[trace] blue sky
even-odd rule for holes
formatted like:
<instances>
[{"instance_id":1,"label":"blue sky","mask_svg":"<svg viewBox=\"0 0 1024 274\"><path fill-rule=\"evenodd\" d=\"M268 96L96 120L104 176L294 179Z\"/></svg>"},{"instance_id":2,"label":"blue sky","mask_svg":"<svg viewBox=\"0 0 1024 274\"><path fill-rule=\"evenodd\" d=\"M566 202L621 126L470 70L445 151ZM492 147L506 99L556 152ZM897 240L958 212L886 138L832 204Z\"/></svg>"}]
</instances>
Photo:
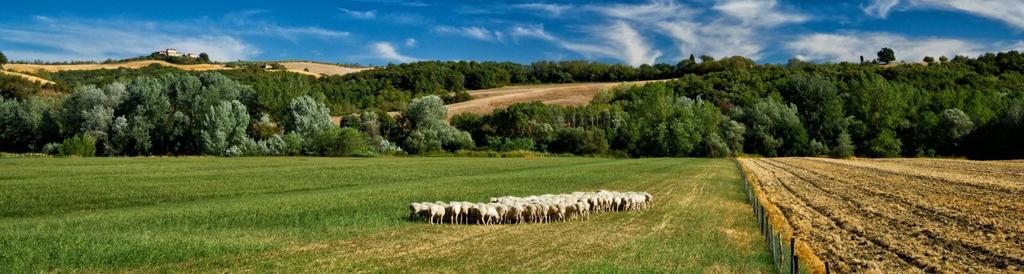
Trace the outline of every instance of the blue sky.
<instances>
[{"instance_id":1,"label":"blue sky","mask_svg":"<svg viewBox=\"0 0 1024 274\"><path fill-rule=\"evenodd\" d=\"M366 0L346 1L243 1L226 3L214 1L37 1L9 1L0 12L0 50L13 60L45 60L49 61L118 59L143 55L169 46L183 51L208 52L215 60L308 60L376 65L423 60L531 61L582 59L637 65L658 62L675 63L691 54L717 57L743 55L763 63L780 63L794 57L815 61L853 61L863 55L870 59L883 45L895 49L899 60L919 61L923 56L977 55L986 52L1024 50L1024 0L874 0L846 1L796 0L592 1L428 1Z\"/></svg>"}]
</instances>

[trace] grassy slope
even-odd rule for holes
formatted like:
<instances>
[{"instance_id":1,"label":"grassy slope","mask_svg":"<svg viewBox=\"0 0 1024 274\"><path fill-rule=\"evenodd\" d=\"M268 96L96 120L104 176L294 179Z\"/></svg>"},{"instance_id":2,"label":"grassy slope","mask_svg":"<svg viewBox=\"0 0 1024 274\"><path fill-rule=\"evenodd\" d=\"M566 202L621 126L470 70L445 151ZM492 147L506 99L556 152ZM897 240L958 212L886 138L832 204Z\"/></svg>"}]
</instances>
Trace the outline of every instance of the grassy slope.
<instances>
[{"instance_id":1,"label":"grassy slope","mask_svg":"<svg viewBox=\"0 0 1024 274\"><path fill-rule=\"evenodd\" d=\"M0 273L57 270L149 272L154 270L315 271L496 271L563 271L768 272L770 261L746 205L735 166L724 159L636 159L632 160L575 158L503 159L459 158L240 158L107 158L77 159L0 159ZM562 223L489 226L429 225L404 221L407 203L414 201L455 200L482 201L491 196L556 193L600 189L650 191L657 199L654 208L642 212L600 214L591 220Z\"/></svg>"}]
</instances>

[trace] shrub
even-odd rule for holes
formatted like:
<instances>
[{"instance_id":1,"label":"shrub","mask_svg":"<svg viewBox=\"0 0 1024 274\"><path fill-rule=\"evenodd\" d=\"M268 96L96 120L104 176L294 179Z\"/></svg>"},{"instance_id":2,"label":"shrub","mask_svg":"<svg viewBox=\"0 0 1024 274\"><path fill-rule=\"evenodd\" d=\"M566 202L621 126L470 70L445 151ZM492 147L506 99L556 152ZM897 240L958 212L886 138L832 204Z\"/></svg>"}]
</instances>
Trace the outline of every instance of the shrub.
<instances>
[{"instance_id":1,"label":"shrub","mask_svg":"<svg viewBox=\"0 0 1024 274\"><path fill-rule=\"evenodd\" d=\"M410 152L417 153L436 152L444 150L451 151L474 148L475 146L471 136L466 132L444 124L434 124L436 125L422 127L415 130L410 134L406 141L407 148Z\"/></svg>"},{"instance_id":2,"label":"shrub","mask_svg":"<svg viewBox=\"0 0 1024 274\"><path fill-rule=\"evenodd\" d=\"M815 139L816 140L811 140L808 146L808 154L812 156L817 156L824 155L829 153L827 146L823 143Z\"/></svg>"},{"instance_id":3,"label":"shrub","mask_svg":"<svg viewBox=\"0 0 1024 274\"><path fill-rule=\"evenodd\" d=\"M878 136L868 142L870 156L877 157L899 157L901 152L902 142L892 130L886 130L878 134Z\"/></svg>"},{"instance_id":4,"label":"shrub","mask_svg":"<svg viewBox=\"0 0 1024 274\"><path fill-rule=\"evenodd\" d=\"M366 155L368 151L368 146L366 141L367 137L356 129L332 127L313 134L312 138L306 144L305 150L307 154L325 156L349 156Z\"/></svg>"},{"instance_id":5,"label":"shrub","mask_svg":"<svg viewBox=\"0 0 1024 274\"><path fill-rule=\"evenodd\" d=\"M845 132L841 132L838 137L836 146L832 148L830 153L830 157L837 158L848 158L854 156L855 147L851 139L851 135Z\"/></svg>"},{"instance_id":6,"label":"shrub","mask_svg":"<svg viewBox=\"0 0 1024 274\"><path fill-rule=\"evenodd\" d=\"M493 136L489 136L487 139L487 146L489 149L501 152L507 151L524 150L533 150L535 145L533 139L529 138L511 138Z\"/></svg>"},{"instance_id":7,"label":"shrub","mask_svg":"<svg viewBox=\"0 0 1024 274\"><path fill-rule=\"evenodd\" d=\"M557 131L557 136L553 142L548 147L550 151L557 153L569 153L581 155L598 154L605 153L609 146L601 131L591 131L578 128L562 128Z\"/></svg>"},{"instance_id":8,"label":"shrub","mask_svg":"<svg viewBox=\"0 0 1024 274\"><path fill-rule=\"evenodd\" d=\"M287 155L292 156L301 155L304 144L304 139L299 133L292 132L282 136L282 140L284 144L282 155Z\"/></svg>"},{"instance_id":9,"label":"shrub","mask_svg":"<svg viewBox=\"0 0 1024 274\"><path fill-rule=\"evenodd\" d=\"M43 147L42 152L49 155L60 155L62 148L62 143L48 143Z\"/></svg>"},{"instance_id":10,"label":"shrub","mask_svg":"<svg viewBox=\"0 0 1024 274\"><path fill-rule=\"evenodd\" d=\"M94 157L96 153L96 140L94 137L87 135L76 135L76 136L65 139L59 148L60 154L66 156Z\"/></svg>"}]
</instances>

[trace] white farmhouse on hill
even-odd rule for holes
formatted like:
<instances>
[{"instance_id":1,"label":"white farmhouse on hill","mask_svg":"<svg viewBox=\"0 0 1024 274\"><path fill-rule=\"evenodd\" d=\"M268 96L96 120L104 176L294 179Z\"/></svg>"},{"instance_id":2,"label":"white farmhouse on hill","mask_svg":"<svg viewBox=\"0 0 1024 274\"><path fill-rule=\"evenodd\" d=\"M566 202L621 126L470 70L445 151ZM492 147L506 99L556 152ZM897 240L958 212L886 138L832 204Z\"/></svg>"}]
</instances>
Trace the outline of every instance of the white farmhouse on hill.
<instances>
[{"instance_id":1,"label":"white farmhouse on hill","mask_svg":"<svg viewBox=\"0 0 1024 274\"><path fill-rule=\"evenodd\" d=\"M194 58L198 59L199 58L199 54L193 53L184 53L178 52L176 49L170 48L163 50L157 52L157 54L166 56L175 57L183 57Z\"/></svg>"},{"instance_id":2,"label":"white farmhouse on hill","mask_svg":"<svg viewBox=\"0 0 1024 274\"><path fill-rule=\"evenodd\" d=\"M176 57L182 56L182 54L178 53L176 49L169 48L158 52L158 54L167 56Z\"/></svg>"}]
</instances>

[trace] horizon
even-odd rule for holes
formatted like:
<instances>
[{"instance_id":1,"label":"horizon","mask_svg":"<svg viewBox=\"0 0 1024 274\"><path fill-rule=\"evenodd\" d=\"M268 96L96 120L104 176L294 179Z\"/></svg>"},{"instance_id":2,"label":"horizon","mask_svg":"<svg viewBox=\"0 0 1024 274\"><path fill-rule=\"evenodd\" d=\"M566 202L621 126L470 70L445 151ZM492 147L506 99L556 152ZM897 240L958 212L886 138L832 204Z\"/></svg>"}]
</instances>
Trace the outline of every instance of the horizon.
<instances>
[{"instance_id":1,"label":"horizon","mask_svg":"<svg viewBox=\"0 0 1024 274\"><path fill-rule=\"evenodd\" d=\"M618 2L555 1L551 2L521 1L490 5L456 2L354 1L335 3L317 2L299 7L260 0L239 5L190 1L176 2L174 8L143 3L89 3L58 1L19 2L0 12L0 50L12 60L32 62L97 61L132 58L168 48L194 53L207 52L215 62L299 60L372 66L419 61L506 61L525 64L541 60L580 60L631 65L677 62L691 55L715 57L742 56L763 64L781 64L792 58L815 62L858 61L861 56L870 61L881 47L893 48L899 61L918 62L925 56L977 56L984 53L1024 50L1024 2L993 0L968 2L960 0L871 0L826 4L803 0L785 1L720 0L716 1L671 1L665 0Z\"/></svg>"}]
</instances>

